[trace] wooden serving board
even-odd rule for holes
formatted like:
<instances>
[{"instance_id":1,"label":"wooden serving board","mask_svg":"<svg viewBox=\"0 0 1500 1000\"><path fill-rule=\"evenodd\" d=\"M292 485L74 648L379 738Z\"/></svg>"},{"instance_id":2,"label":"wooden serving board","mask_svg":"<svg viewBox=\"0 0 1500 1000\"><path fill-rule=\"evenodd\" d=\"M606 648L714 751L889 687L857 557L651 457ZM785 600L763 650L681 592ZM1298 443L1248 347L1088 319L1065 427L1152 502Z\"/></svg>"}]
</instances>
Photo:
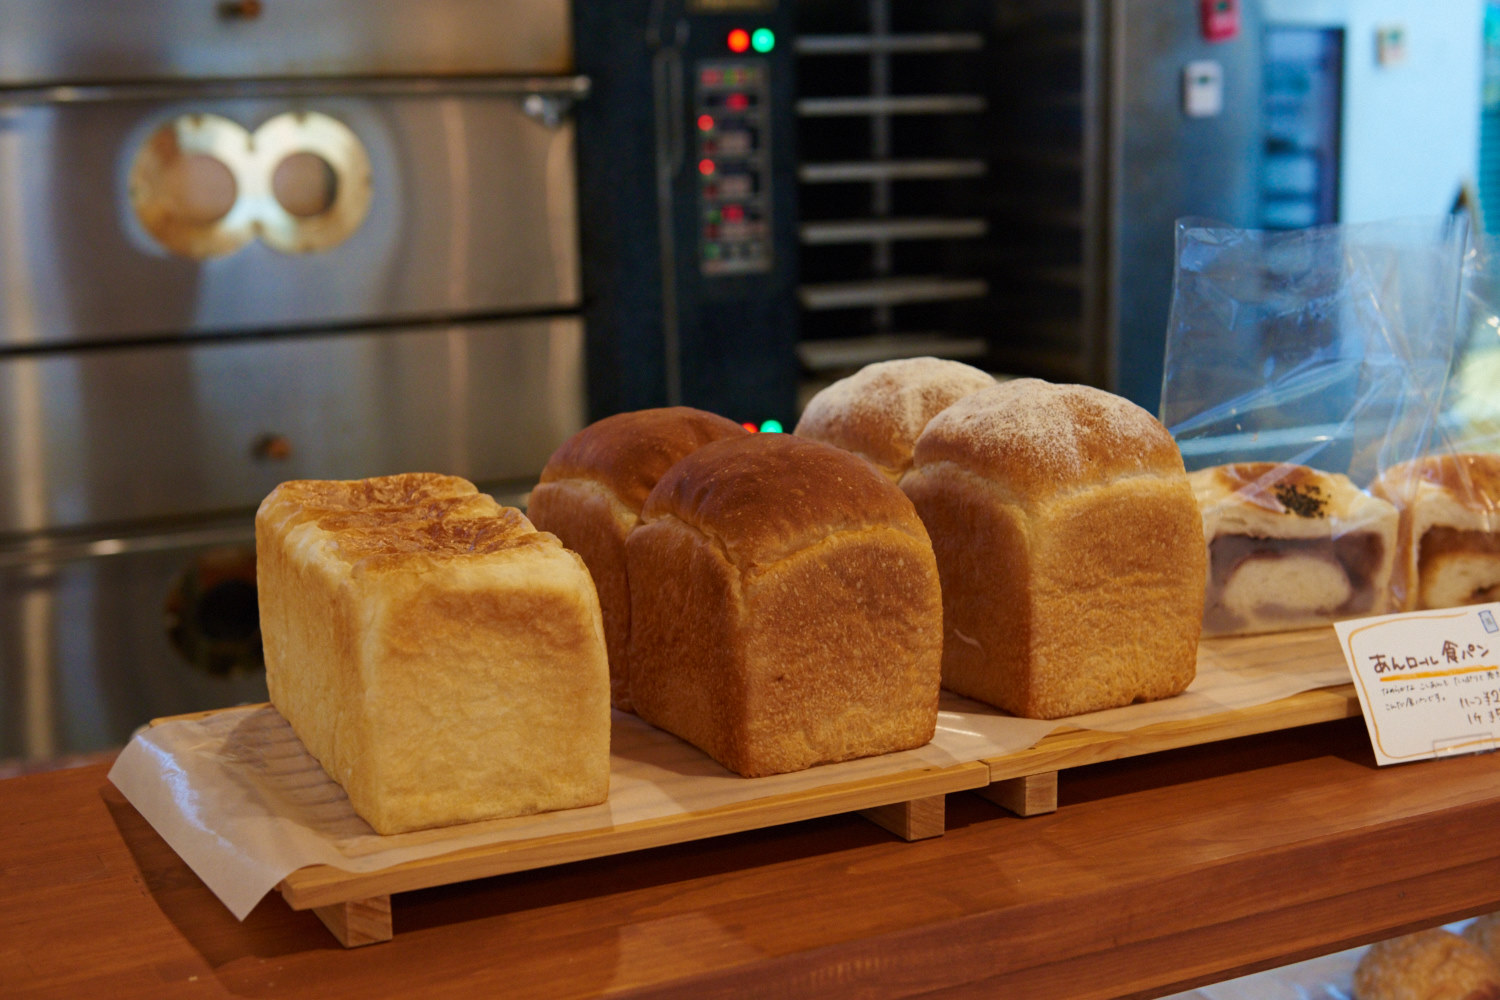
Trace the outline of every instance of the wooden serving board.
<instances>
[{"instance_id":1,"label":"wooden serving board","mask_svg":"<svg viewBox=\"0 0 1500 1000\"><path fill-rule=\"evenodd\" d=\"M521 838L454 850L366 872L352 872L326 865L305 866L287 875L276 888L294 910L312 909L343 944L352 947L391 938L391 894L856 811L908 841L937 836L945 831L945 795L971 789L1024 817L1055 810L1059 772L1084 765L1356 716L1361 712L1352 683L1310 690L1250 707L1114 730L1070 728L1055 732L1028 748L994 757L942 766L904 763L852 779L796 786L745 800L699 808L693 802L694 765L687 761L681 769L686 776L668 792L684 808L671 814L632 822L600 822L591 827L560 832L543 817ZM1313 632L1205 641L1199 652L1232 671L1319 666L1326 671L1343 663L1332 629ZM619 772L638 766L617 748L612 766ZM683 743L683 753L707 759ZM442 830L430 833L440 843Z\"/></svg>"}]
</instances>

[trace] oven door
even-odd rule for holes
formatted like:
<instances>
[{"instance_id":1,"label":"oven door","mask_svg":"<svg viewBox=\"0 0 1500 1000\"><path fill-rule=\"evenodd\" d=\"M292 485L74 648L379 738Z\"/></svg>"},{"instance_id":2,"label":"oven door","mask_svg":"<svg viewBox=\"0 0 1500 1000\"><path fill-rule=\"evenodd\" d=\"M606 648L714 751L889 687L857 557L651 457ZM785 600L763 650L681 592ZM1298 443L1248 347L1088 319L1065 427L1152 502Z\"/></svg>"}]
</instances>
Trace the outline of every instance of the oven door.
<instances>
[{"instance_id":1,"label":"oven door","mask_svg":"<svg viewBox=\"0 0 1500 1000\"><path fill-rule=\"evenodd\" d=\"M332 325L524 314L574 308L579 300L573 128L566 106L587 89L580 77L217 82L33 88L0 92L0 280L8 292L0 313L0 352L112 339L312 329Z\"/></svg>"},{"instance_id":2,"label":"oven door","mask_svg":"<svg viewBox=\"0 0 1500 1000\"><path fill-rule=\"evenodd\" d=\"M253 532L242 524L209 530L109 540L110 544L61 545L30 553L0 551L0 679L0 758L42 759L121 746L137 727L154 718L268 699L264 673L260 666L254 583Z\"/></svg>"},{"instance_id":3,"label":"oven door","mask_svg":"<svg viewBox=\"0 0 1500 1000\"><path fill-rule=\"evenodd\" d=\"M187 344L122 345L76 352L48 352L0 360L0 541L46 530L108 532L108 526L226 512L250 512L279 481L302 478L342 479L411 471L454 473L501 491L528 488L552 451L585 422L583 326L577 315L330 333L316 336L210 340Z\"/></svg>"}]
</instances>

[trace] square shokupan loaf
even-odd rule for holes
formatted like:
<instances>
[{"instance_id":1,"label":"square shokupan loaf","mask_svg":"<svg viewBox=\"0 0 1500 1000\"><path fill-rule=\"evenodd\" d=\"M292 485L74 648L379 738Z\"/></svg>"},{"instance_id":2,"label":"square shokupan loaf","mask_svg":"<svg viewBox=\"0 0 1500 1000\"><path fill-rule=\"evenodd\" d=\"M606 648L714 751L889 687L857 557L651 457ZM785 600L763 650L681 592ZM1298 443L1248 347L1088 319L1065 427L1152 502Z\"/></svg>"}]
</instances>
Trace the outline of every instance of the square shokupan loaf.
<instances>
[{"instance_id":1,"label":"square shokupan loaf","mask_svg":"<svg viewBox=\"0 0 1500 1000\"><path fill-rule=\"evenodd\" d=\"M761 776L918 747L934 735L939 695L942 628L938 573L926 532L907 498L865 460L833 447L783 434L760 434L713 442L685 457L663 476L645 502L641 524L626 540L632 612L630 659L632 695L641 718L692 743L743 777Z\"/></svg>"},{"instance_id":2,"label":"square shokupan loaf","mask_svg":"<svg viewBox=\"0 0 1500 1000\"><path fill-rule=\"evenodd\" d=\"M1485 453L1461 453L1420 458L1391 467L1371 484L1371 494L1392 501L1400 512L1397 558L1391 585L1396 606L1405 610L1435 609L1500 600L1500 455Z\"/></svg>"},{"instance_id":3,"label":"square shokupan loaf","mask_svg":"<svg viewBox=\"0 0 1500 1000\"><path fill-rule=\"evenodd\" d=\"M1133 403L1098 389L1023 379L998 384L952 404L929 423L915 446L913 467L900 482L928 528L941 574L944 615L943 685L954 691L1025 717L1055 718L1175 695L1194 678L1203 604L1206 554L1201 519L1175 442L1159 422Z\"/></svg>"},{"instance_id":4,"label":"square shokupan loaf","mask_svg":"<svg viewBox=\"0 0 1500 1000\"><path fill-rule=\"evenodd\" d=\"M381 834L595 804L606 799L610 771L608 680L601 620L593 585L581 560L549 534L537 532L519 511L501 506L461 478L418 473L351 481L288 481L262 502L256 517L258 589L270 700L327 772L345 789L355 811Z\"/></svg>"},{"instance_id":5,"label":"square shokupan loaf","mask_svg":"<svg viewBox=\"0 0 1500 1000\"><path fill-rule=\"evenodd\" d=\"M963 363L929 356L872 363L819 391L809 400L793 433L848 450L869 460L895 483L911 466L913 446L924 427L940 411L965 396L996 384L992 375Z\"/></svg>"},{"instance_id":6,"label":"square shokupan loaf","mask_svg":"<svg viewBox=\"0 0 1500 1000\"><path fill-rule=\"evenodd\" d=\"M1342 618L1385 613L1389 603L1389 582L1396 549L1397 513L1393 506L1358 489L1348 477L1295 464L1253 462L1213 466L1188 474L1203 516L1209 559L1204 616L1205 635L1241 634L1307 628Z\"/></svg>"},{"instance_id":7,"label":"square shokupan loaf","mask_svg":"<svg viewBox=\"0 0 1500 1000\"><path fill-rule=\"evenodd\" d=\"M602 611L609 662L612 705L622 710L632 711L627 660L630 625L630 606L624 541L639 522L642 503L663 473L680 459L710 441L749 434L744 427L718 415L688 407L665 407L617 414L595 422L573 436L553 453L528 501L527 515L540 530L551 532L582 557L594 579Z\"/></svg>"}]
</instances>

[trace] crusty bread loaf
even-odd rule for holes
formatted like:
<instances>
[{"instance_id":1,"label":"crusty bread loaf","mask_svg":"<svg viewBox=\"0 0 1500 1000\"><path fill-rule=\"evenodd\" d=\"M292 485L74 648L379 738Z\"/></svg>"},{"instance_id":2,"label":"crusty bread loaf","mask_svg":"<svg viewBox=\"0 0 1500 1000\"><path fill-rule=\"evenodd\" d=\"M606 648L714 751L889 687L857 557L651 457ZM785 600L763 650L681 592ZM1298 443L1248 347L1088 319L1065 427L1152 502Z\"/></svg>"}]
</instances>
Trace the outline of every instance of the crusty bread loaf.
<instances>
[{"instance_id":1,"label":"crusty bread loaf","mask_svg":"<svg viewBox=\"0 0 1500 1000\"><path fill-rule=\"evenodd\" d=\"M1176 444L1161 424L1135 404L1099 389L1024 379L999 383L950 406L930 422L916 444L913 467L901 481L931 535L942 580L945 631L943 685L1025 717L1054 718L1178 694L1194 679L1203 602L1206 554L1201 520Z\"/></svg>"},{"instance_id":2,"label":"crusty bread loaf","mask_svg":"<svg viewBox=\"0 0 1500 1000\"><path fill-rule=\"evenodd\" d=\"M1402 610L1441 608L1500 600L1500 455L1481 452L1424 457L1391 467L1371 484L1371 493L1390 501L1401 511L1397 555L1392 581L1395 605Z\"/></svg>"},{"instance_id":3,"label":"crusty bread loaf","mask_svg":"<svg viewBox=\"0 0 1500 1000\"><path fill-rule=\"evenodd\" d=\"M273 703L324 769L343 786L356 812L380 834L601 803L608 794L610 727L607 666L597 598L583 562L551 535L537 532L518 510L502 507L461 478L428 474L408 474L353 481L293 481L281 484L262 502L256 517L257 575L268 684Z\"/></svg>"},{"instance_id":4,"label":"crusty bread loaf","mask_svg":"<svg viewBox=\"0 0 1500 1000\"><path fill-rule=\"evenodd\" d=\"M1446 929L1435 928L1383 941L1371 946L1357 963L1353 976L1355 1000L1500 1000L1500 969L1490 957L1472 943Z\"/></svg>"},{"instance_id":5,"label":"crusty bread loaf","mask_svg":"<svg viewBox=\"0 0 1500 1000\"><path fill-rule=\"evenodd\" d=\"M595 581L603 617L610 668L611 700L616 708L633 711L629 690L627 656L630 621L629 591L625 558L625 539L639 522L641 506L659 478L678 460L710 441L746 435L750 432L727 418L689 407L667 407L622 413L601 419L572 436L552 454L528 502L527 514L540 530L552 532L583 558Z\"/></svg>"},{"instance_id":6,"label":"crusty bread loaf","mask_svg":"<svg viewBox=\"0 0 1500 1000\"><path fill-rule=\"evenodd\" d=\"M1205 635L1256 633L1308 627L1358 615L1386 612L1390 577L1396 546L1397 510L1389 503L1362 492L1346 476L1292 464L1254 462L1215 466L1188 475L1203 518L1209 561L1204 614Z\"/></svg>"},{"instance_id":7,"label":"crusty bread loaf","mask_svg":"<svg viewBox=\"0 0 1500 1000\"><path fill-rule=\"evenodd\" d=\"M935 415L959 399L995 384L995 379L985 372L960 362L929 357L922 357L873 363L819 391L806 405L793 433L830 444L862 456L877 466L894 483L910 468L914 444L924 427Z\"/></svg>"},{"instance_id":8,"label":"crusty bread loaf","mask_svg":"<svg viewBox=\"0 0 1500 1000\"><path fill-rule=\"evenodd\" d=\"M1500 913L1491 913L1475 919L1463 928L1462 936L1485 952L1495 963L1500 963Z\"/></svg>"},{"instance_id":9,"label":"crusty bread loaf","mask_svg":"<svg viewBox=\"0 0 1500 1000\"><path fill-rule=\"evenodd\" d=\"M829 446L780 433L726 439L706 445L676 464L654 488L626 545L631 594L630 683L636 710L643 719L692 743L741 776L759 776L920 746L934 735L938 702L942 624L938 577L929 541L908 499L863 459Z\"/></svg>"}]
</instances>

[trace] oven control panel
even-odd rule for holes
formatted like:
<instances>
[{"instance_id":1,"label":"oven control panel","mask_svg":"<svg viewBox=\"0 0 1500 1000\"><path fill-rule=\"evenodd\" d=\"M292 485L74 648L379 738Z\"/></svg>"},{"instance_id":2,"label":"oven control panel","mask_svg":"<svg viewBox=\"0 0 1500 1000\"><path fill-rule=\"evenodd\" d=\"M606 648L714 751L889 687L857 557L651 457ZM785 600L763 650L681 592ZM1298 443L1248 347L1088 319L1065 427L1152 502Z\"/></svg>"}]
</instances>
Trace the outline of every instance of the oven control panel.
<instances>
[{"instance_id":1,"label":"oven control panel","mask_svg":"<svg viewBox=\"0 0 1500 1000\"><path fill-rule=\"evenodd\" d=\"M699 213L699 265L703 275L718 276L769 271L772 266L769 125L770 74L767 59L747 58L697 62L693 110Z\"/></svg>"}]
</instances>

